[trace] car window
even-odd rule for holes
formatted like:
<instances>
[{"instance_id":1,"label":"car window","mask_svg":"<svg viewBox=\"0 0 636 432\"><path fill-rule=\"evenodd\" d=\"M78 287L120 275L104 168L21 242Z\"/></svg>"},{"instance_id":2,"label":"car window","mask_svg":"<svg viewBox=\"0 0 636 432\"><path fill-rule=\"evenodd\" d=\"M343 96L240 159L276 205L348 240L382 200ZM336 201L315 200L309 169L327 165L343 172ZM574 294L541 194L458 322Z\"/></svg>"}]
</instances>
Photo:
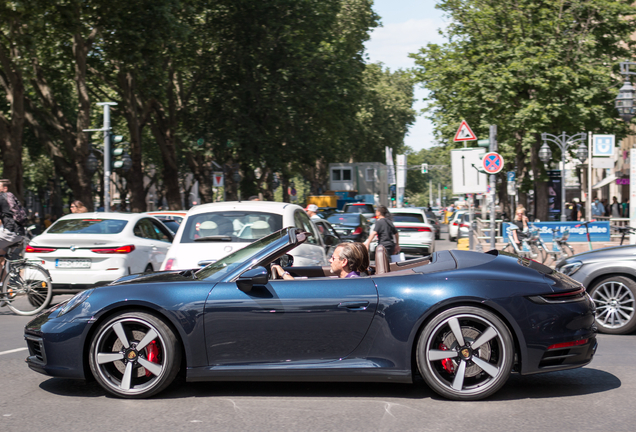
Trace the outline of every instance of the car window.
<instances>
[{"instance_id":1,"label":"car window","mask_svg":"<svg viewBox=\"0 0 636 432\"><path fill-rule=\"evenodd\" d=\"M422 214L414 213L392 213L392 217L394 222L420 223L425 223L425 221Z\"/></svg>"},{"instance_id":2,"label":"car window","mask_svg":"<svg viewBox=\"0 0 636 432\"><path fill-rule=\"evenodd\" d=\"M181 238L181 243L191 243L200 238L216 236L222 236L222 241L243 242L252 242L279 230L282 229L282 215L263 212L243 211L226 211L195 214L188 217Z\"/></svg>"},{"instance_id":3,"label":"car window","mask_svg":"<svg viewBox=\"0 0 636 432\"><path fill-rule=\"evenodd\" d=\"M314 234L308 237L305 243L313 244L317 244L317 234L309 218L305 212L301 210L297 210L294 215L295 227L302 229L307 232Z\"/></svg>"},{"instance_id":4,"label":"car window","mask_svg":"<svg viewBox=\"0 0 636 432\"><path fill-rule=\"evenodd\" d=\"M345 206L344 211L346 213L376 213L372 204L365 204L363 205L349 205Z\"/></svg>"},{"instance_id":5,"label":"car window","mask_svg":"<svg viewBox=\"0 0 636 432\"><path fill-rule=\"evenodd\" d=\"M165 227L160 225L160 223L150 220L151 223L155 233L155 235L158 240L170 243L172 242L172 236L173 235L168 232L167 232Z\"/></svg>"},{"instance_id":6,"label":"car window","mask_svg":"<svg viewBox=\"0 0 636 432\"><path fill-rule=\"evenodd\" d=\"M361 220L359 214L338 214L330 216L327 220L331 223L334 224L360 224Z\"/></svg>"},{"instance_id":7,"label":"car window","mask_svg":"<svg viewBox=\"0 0 636 432\"><path fill-rule=\"evenodd\" d=\"M320 234L324 236L325 234L326 228L321 221L315 221L314 223L320 232Z\"/></svg>"},{"instance_id":8,"label":"car window","mask_svg":"<svg viewBox=\"0 0 636 432\"><path fill-rule=\"evenodd\" d=\"M136 224L133 231L135 236L148 239L154 240L158 240L157 236L154 229L153 225L149 219L140 219Z\"/></svg>"},{"instance_id":9,"label":"car window","mask_svg":"<svg viewBox=\"0 0 636 432\"><path fill-rule=\"evenodd\" d=\"M47 231L48 234L116 234L121 233L128 222L127 220L111 219L103 219L87 218L85 219L61 219L54 223Z\"/></svg>"}]
</instances>

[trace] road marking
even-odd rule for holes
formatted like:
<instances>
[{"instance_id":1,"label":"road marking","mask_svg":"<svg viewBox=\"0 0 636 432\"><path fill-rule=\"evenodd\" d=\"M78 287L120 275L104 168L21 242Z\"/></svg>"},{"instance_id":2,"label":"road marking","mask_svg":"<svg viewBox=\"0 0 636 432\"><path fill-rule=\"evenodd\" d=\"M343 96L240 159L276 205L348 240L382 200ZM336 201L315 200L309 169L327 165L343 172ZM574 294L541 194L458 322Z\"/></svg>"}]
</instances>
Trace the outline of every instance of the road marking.
<instances>
[{"instance_id":1,"label":"road marking","mask_svg":"<svg viewBox=\"0 0 636 432\"><path fill-rule=\"evenodd\" d=\"M11 350L0 352L0 355L8 354L23 351L29 349L26 347L22 348L19 348Z\"/></svg>"}]
</instances>

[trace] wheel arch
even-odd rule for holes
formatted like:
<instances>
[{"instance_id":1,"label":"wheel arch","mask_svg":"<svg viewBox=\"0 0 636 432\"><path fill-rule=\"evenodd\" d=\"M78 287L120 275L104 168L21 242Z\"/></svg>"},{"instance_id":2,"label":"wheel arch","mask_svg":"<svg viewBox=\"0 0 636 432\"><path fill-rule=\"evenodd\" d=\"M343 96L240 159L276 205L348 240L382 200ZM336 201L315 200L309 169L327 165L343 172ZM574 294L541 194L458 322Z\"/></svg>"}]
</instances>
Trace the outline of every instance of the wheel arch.
<instances>
[{"instance_id":1,"label":"wheel arch","mask_svg":"<svg viewBox=\"0 0 636 432\"><path fill-rule=\"evenodd\" d=\"M521 348L521 341L525 341L521 330L514 321L513 317L508 314L500 307L496 303L482 299L476 298L466 298L462 299L454 299L450 302L441 304L429 310L422 316L412 337L410 358L411 366L411 372L413 376L419 376L420 373L416 358L417 352L417 345L421 334L428 323L437 315L451 308L465 306L481 308L494 314L504 323L511 333L514 345L514 354L513 371L521 371L524 358L526 354Z\"/></svg>"},{"instance_id":2,"label":"wheel arch","mask_svg":"<svg viewBox=\"0 0 636 432\"><path fill-rule=\"evenodd\" d=\"M187 339L173 321L169 315L160 309L143 303L133 304L127 303L117 305L101 314L93 324L86 335L82 349L82 362L86 379L94 380L89 363L89 354L92 338L100 325L115 315L120 313L133 312L143 312L154 316L162 320L173 332L180 343L181 357L180 373L185 373L187 366L187 356L188 352L185 342Z\"/></svg>"},{"instance_id":3,"label":"wheel arch","mask_svg":"<svg viewBox=\"0 0 636 432\"><path fill-rule=\"evenodd\" d=\"M636 284L636 275L621 271L616 272L611 272L601 273L594 275L592 279L591 278L586 287L587 292L589 293L589 290L599 282L604 279L612 277L624 277L631 280Z\"/></svg>"}]
</instances>

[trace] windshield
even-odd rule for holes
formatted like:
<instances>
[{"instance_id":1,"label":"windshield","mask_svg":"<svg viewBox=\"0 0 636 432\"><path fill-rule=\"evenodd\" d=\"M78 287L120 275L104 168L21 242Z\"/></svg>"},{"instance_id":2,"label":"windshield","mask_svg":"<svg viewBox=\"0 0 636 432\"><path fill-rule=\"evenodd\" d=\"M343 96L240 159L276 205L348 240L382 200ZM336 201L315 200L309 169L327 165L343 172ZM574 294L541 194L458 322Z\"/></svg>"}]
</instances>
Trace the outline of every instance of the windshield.
<instances>
[{"instance_id":1,"label":"windshield","mask_svg":"<svg viewBox=\"0 0 636 432\"><path fill-rule=\"evenodd\" d=\"M47 234L117 234L121 232L129 221L126 220L85 218L87 219L60 219L47 230Z\"/></svg>"},{"instance_id":2,"label":"windshield","mask_svg":"<svg viewBox=\"0 0 636 432\"><path fill-rule=\"evenodd\" d=\"M346 206L344 212L347 213L375 213L373 205L369 204L365 204L363 205L352 205Z\"/></svg>"},{"instance_id":3,"label":"windshield","mask_svg":"<svg viewBox=\"0 0 636 432\"><path fill-rule=\"evenodd\" d=\"M394 222L401 222L420 223L424 223L424 220L422 214L412 213L392 213L392 217Z\"/></svg>"},{"instance_id":4,"label":"windshield","mask_svg":"<svg viewBox=\"0 0 636 432\"><path fill-rule=\"evenodd\" d=\"M254 242L215 262L208 265L194 274L199 280L205 279L213 275L219 277L232 271L251 257L255 255L260 251L276 241L289 235L287 230L281 230Z\"/></svg>"},{"instance_id":5,"label":"windshield","mask_svg":"<svg viewBox=\"0 0 636 432\"><path fill-rule=\"evenodd\" d=\"M211 212L192 215L188 217L184 231L181 238L181 243L190 243L209 240L210 241L252 242L282 229L282 215L262 212L244 211L228 211L226 212Z\"/></svg>"},{"instance_id":6,"label":"windshield","mask_svg":"<svg viewBox=\"0 0 636 432\"><path fill-rule=\"evenodd\" d=\"M356 214L341 214L337 215L333 215L328 218L327 221L333 224L360 224L360 216Z\"/></svg>"}]
</instances>

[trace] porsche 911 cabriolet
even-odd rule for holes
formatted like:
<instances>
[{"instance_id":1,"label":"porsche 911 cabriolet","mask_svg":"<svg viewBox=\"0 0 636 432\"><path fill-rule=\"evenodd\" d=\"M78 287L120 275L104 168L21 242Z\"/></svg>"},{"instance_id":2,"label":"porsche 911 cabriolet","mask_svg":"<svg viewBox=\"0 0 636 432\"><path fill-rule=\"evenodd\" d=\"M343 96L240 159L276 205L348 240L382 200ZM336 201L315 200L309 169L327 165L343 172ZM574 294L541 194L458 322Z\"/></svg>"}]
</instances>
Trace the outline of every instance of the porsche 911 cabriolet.
<instances>
[{"instance_id":1,"label":"porsche 911 cabriolet","mask_svg":"<svg viewBox=\"0 0 636 432\"><path fill-rule=\"evenodd\" d=\"M412 383L417 374L438 394L453 400L474 400L486 398L502 387L511 373L530 374L576 368L589 364L597 347L594 323L594 305L581 284L534 261L500 252L439 251L428 257L391 264L381 246L367 276L340 279L332 275L328 266L294 267L289 252L307 239L308 233L289 227L267 236L203 268L128 275L108 285L86 290L35 318L25 326L29 368L46 375L79 379L95 379L107 392L122 398L145 398L163 391L180 373L188 381L359 381ZM295 279L275 280L270 264L279 262Z\"/></svg>"}]
</instances>

